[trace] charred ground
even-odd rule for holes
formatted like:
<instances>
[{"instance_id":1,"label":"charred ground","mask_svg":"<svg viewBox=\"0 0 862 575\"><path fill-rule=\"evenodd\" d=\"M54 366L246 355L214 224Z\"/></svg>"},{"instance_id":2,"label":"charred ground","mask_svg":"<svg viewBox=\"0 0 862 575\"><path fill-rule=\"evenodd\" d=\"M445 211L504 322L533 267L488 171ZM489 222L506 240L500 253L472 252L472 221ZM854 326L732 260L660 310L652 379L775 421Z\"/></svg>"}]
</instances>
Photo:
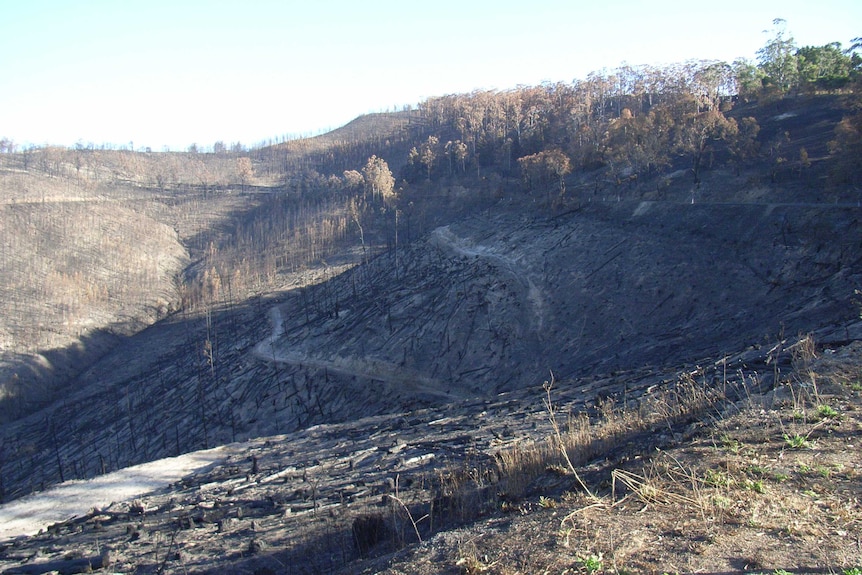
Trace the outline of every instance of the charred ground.
<instances>
[{"instance_id":1,"label":"charred ground","mask_svg":"<svg viewBox=\"0 0 862 575\"><path fill-rule=\"evenodd\" d=\"M816 333L821 345L843 346L859 338L854 290L862 284L862 234L857 176L829 146L845 113L839 98L830 95L741 105L731 114L758 119L761 153L732 163L730 149L716 145L695 178L686 155L665 170L645 173L595 168L566 175L564 196L552 179L533 189L504 170L486 174L477 155L477 177L432 174L424 181L406 168L397 209L314 170L286 180L274 174L283 160L298 169L341 146L344 166L379 144L394 166L434 126L414 113L386 121L387 139L364 139L354 147L331 135L327 142L259 151L253 179L239 177L236 157L191 157L175 165L190 170L162 180L170 157L142 159L126 177L75 187L92 191L88 205L104 204L109 189L124 211L146 218L141 238L165 229L173 260L134 301L96 298L109 317L123 319L122 329L90 332L60 350L23 350L52 360L46 369L52 391L20 403L29 413L3 424L0 481L4 497L11 499L63 480L89 477L125 466L231 442L278 435L270 442L286 452L271 457L273 473L297 457L303 468L320 465L297 453L332 452L334 467L353 467L363 449L397 454L398 439L424 447L400 462L377 456L372 470L344 474L339 493L357 489L366 497L395 493L388 483L448 445L431 422L458 416L456 465L476 454L489 457L527 414L543 422L540 384L552 373L567 385L566 407L575 413L605 396L626 402L676 384L681 374L737 356L740 380L757 379L757 394L783 382L767 352L801 334ZM356 546L346 534L343 566L383 540ZM470 427L496 401L494 432ZM90 266L97 273L123 274L122 258ZM52 183L73 173L72 163L58 160L57 173L38 176ZM234 461L212 481L234 481L246 472ZM538 441L549 432L536 422L517 437ZM334 444L303 442L319 424ZM119 170L123 153L103 157L101 170ZM244 548L223 559L231 562L256 552L253 536ZM39 201L27 208L8 202L6 216L44 208ZM664 445L667 438L647 434L636 442ZM157 544L150 564L171 555ZM670 422L671 438L692 420ZM167 523L150 531L169 538ZM366 436L396 443L363 444ZM720 381L714 368L704 386ZM258 545L286 546L260 537ZM328 571L336 563L307 564ZM385 438L372 430L387 424ZM45 239L33 252L55 244ZM308 540L321 540L309 526Z\"/></svg>"}]
</instances>

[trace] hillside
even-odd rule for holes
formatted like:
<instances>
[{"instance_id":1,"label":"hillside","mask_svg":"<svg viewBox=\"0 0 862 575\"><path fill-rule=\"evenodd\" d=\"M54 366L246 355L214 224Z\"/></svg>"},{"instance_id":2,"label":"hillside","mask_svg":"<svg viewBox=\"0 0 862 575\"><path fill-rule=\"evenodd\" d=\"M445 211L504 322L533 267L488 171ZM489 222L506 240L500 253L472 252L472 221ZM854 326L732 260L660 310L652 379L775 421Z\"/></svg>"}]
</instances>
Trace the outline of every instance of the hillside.
<instances>
[{"instance_id":1,"label":"hillside","mask_svg":"<svg viewBox=\"0 0 862 575\"><path fill-rule=\"evenodd\" d=\"M222 193L212 193L183 181L182 174L176 174L170 188L148 184L151 173L177 161L169 156L128 159L129 153L92 151L63 153L53 150L50 162L24 158L28 154L3 158L0 167L0 231L5 239L0 257L0 287L5 309L0 324L0 421L31 412L67 389L68 382L82 369L112 349L122 338L137 332L179 308L182 291L178 280L200 248L196 236L219 225L230 212L250 204L249 199ZM121 172L122 166L140 172Z\"/></svg>"},{"instance_id":2,"label":"hillside","mask_svg":"<svg viewBox=\"0 0 862 575\"><path fill-rule=\"evenodd\" d=\"M508 544L504 531L567 529L567 544L596 525L614 534L645 533L631 568L662 564L675 571L740 568L735 552L709 547L700 563L679 550L651 561L646 551L657 536L700 548L722 536L741 542L757 527L777 540L756 566L809 566L781 551L780 522L804 507L805 498L763 522L712 496L747 502L773 472L788 476L764 491L788 499L788 488L826 494L840 526L821 518L803 529L806 558L834 570L862 563L847 537L859 524L853 438L858 431L859 288L862 284L862 239L855 92L709 101L677 88L658 94L612 94L588 110L575 106L591 83L434 98L414 112L364 117L331 135L245 152L158 154L117 150L36 150L3 156L0 167L4 245L0 286L4 297L0 455L0 500L13 501L69 480L85 480L136 465L224 446L225 458L137 504L121 502L0 548L0 565L11 573L77 569L97 555L93 539L109 542L123 568L140 572L281 572L434 571L433 556L459 554L442 568L467 573L584 570L589 555L623 556L623 547L596 540L566 556L493 555L492 548ZM617 478L649 509L685 500L700 531L691 536L662 510L645 524L623 511L607 482ZM725 452L696 464L709 444L724 446L724 435L768 453L769 463L743 451L731 469ZM780 443L783 437L817 441L819 451L788 466L781 458L808 452ZM807 489L814 478L800 466L827 465L834 484ZM603 509L629 527L618 529L588 510ZM369 168L382 161L389 178L371 181ZM656 499L638 490L646 486L677 495ZM682 473L695 492L677 493ZM721 464L726 484L709 483ZM563 435L571 461L559 457Z\"/></svg>"},{"instance_id":3,"label":"hillside","mask_svg":"<svg viewBox=\"0 0 862 575\"><path fill-rule=\"evenodd\" d=\"M862 366L859 345L822 348L805 338L731 356L701 368L673 373L644 371L565 381L480 400L453 401L446 406L314 427L285 435L271 436L107 475L92 483L76 482L0 508L10 529L45 529L34 536L0 542L0 569L9 574L103 570L145 573L520 573L553 570L595 573L733 572L854 573L862 561L857 535L862 525L858 463ZM782 374L778 384L760 382L769 372ZM571 459L562 459L557 445L565 445ZM862 337L862 323L856 322L854 338ZM181 480L174 473L175 468L189 470Z\"/></svg>"},{"instance_id":4,"label":"hillside","mask_svg":"<svg viewBox=\"0 0 862 575\"><path fill-rule=\"evenodd\" d=\"M531 218L491 212L435 230L395 256L388 253L351 270L332 264L318 272L324 283L217 309L204 316L175 316L129 339L79 377L69 394L46 415L41 413L6 426L5 450L13 461L26 450L31 466L3 469L7 493L65 479L232 441L307 427L317 423L347 421L372 413L392 413L473 396L489 396L538 384L550 369L564 377L691 363L751 346L767 345L783 336L839 326L854 318L853 291L860 281L858 208L832 206L618 203L595 204L567 214ZM305 272L296 281L309 281Z\"/></svg>"}]
</instances>

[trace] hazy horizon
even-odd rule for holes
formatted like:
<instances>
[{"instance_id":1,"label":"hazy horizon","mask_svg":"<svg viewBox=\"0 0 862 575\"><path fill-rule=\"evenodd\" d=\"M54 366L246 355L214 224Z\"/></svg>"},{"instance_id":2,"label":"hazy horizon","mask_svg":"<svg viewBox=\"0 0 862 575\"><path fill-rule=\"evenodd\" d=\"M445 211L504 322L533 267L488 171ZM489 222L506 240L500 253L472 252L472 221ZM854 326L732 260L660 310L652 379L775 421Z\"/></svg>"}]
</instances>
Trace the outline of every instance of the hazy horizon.
<instances>
[{"instance_id":1,"label":"hazy horizon","mask_svg":"<svg viewBox=\"0 0 862 575\"><path fill-rule=\"evenodd\" d=\"M848 1L725 3L722 9L663 1L645 5L631 0L580 7L559 0L541 0L529 6L492 2L458 3L446 0L429 7L385 1L361 5L343 1L305 3L258 0L238 6L222 2L150 2L144 6L100 0L78 4L39 0L0 7L0 79L0 135L21 145L86 144L181 150L194 143L205 149L218 141L249 146L291 135L313 135L344 125L361 114L412 107L431 96L553 82L570 82L596 71L630 65L659 65L690 60L754 60L776 17L786 20L787 33L801 46L839 41L845 46L862 32L853 28L862 20L862 7Z\"/></svg>"}]
</instances>

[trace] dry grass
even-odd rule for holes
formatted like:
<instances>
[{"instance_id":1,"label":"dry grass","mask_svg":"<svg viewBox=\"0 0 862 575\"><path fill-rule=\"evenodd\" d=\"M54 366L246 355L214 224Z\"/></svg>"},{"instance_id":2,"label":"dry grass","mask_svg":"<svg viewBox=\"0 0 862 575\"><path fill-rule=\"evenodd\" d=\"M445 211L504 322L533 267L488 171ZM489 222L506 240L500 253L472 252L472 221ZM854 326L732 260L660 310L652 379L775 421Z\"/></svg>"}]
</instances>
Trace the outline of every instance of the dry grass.
<instances>
[{"instance_id":1,"label":"dry grass","mask_svg":"<svg viewBox=\"0 0 862 575\"><path fill-rule=\"evenodd\" d=\"M558 410L554 405L552 395L554 380L544 383L546 395L543 399L552 432L544 441L517 446L498 455L504 492L511 497L521 497L527 494L530 484L549 469L559 473L572 475L582 490L595 500L599 499L580 477L576 468L601 455L612 454L623 445L644 434L652 435L666 430L672 433L677 426L694 418L708 417L715 408L727 398L727 388L713 389L697 380L698 375L703 375L702 370L684 373L676 384L651 395L636 405L618 405L610 398L599 401L594 418L586 413L568 413L564 425L558 422Z\"/></svg>"},{"instance_id":2,"label":"dry grass","mask_svg":"<svg viewBox=\"0 0 862 575\"><path fill-rule=\"evenodd\" d=\"M488 512L489 495L472 514L481 520L459 530L457 537L443 534L425 541L429 556L447 553L451 560L440 565L413 554L410 565L391 561L387 573L680 573L693 572L808 573L812 572L855 573L862 563L862 487L858 441L862 433L862 345L858 342L833 353L820 351L808 335L783 351L794 355L791 373L782 374L776 389L762 395L751 392L753 382L704 386L704 372L685 374L675 384L632 406L601 402L592 418L584 414L570 415L559 425L560 412L550 401L552 385L546 386L546 404L551 430L546 439L499 453L499 477L494 486L496 512ZM452 489L476 494L474 478L466 477ZM638 454L629 450L632 437L641 442ZM461 519L467 520L471 514L466 497ZM662 435L677 437L657 448ZM785 438L804 437L807 442L797 445ZM680 425L696 431L680 435Z\"/></svg>"}]
</instances>

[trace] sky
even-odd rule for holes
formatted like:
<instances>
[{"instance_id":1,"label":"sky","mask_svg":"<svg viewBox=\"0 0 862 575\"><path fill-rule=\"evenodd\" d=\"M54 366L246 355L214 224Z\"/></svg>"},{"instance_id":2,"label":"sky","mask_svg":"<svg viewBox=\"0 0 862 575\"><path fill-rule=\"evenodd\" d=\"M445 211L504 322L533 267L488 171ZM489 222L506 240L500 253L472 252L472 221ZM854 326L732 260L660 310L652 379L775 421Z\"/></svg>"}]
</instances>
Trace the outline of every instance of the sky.
<instances>
[{"instance_id":1,"label":"sky","mask_svg":"<svg viewBox=\"0 0 862 575\"><path fill-rule=\"evenodd\" d=\"M799 47L840 41L845 47L862 34L862 3L857 0L725 0L721 2L614 0L579 2L572 0L432 0L424 3L405 0L0 0L0 136L14 140L19 146L92 144L180 150L194 143L205 148L218 141L249 146L286 136L312 135L341 126L361 114L413 106L430 97L483 89L506 89L545 82L569 82L624 63L660 65L691 60L756 60L756 52L770 37L774 18L782 18Z\"/></svg>"}]
</instances>

